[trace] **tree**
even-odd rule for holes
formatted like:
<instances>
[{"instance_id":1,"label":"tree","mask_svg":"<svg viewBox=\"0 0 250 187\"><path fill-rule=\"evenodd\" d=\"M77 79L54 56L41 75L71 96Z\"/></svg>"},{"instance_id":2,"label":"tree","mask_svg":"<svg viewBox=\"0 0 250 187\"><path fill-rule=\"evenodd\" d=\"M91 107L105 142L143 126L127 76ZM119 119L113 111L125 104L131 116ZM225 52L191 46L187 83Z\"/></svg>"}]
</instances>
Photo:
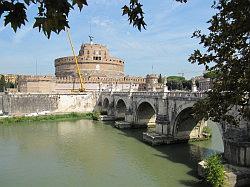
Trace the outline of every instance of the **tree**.
<instances>
[{"instance_id":1,"label":"tree","mask_svg":"<svg viewBox=\"0 0 250 187\"><path fill-rule=\"evenodd\" d=\"M185 80L185 78L181 76L171 76L167 77L168 82L169 81L172 81L181 82Z\"/></svg>"},{"instance_id":2,"label":"tree","mask_svg":"<svg viewBox=\"0 0 250 187\"><path fill-rule=\"evenodd\" d=\"M203 77L206 78L214 79L218 77L219 76L218 73L220 72L214 71L209 71L205 73L204 73Z\"/></svg>"},{"instance_id":3,"label":"tree","mask_svg":"<svg viewBox=\"0 0 250 187\"><path fill-rule=\"evenodd\" d=\"M167 78L167 85L170 90L191 90L192 85L192 81L190 80L185 80L185 78L181 76L170 76L168 77Z\"/></svg>"},{"instance_id":4,"label":"tree","mask_svg":"<svg viewBox=\"0 0 250 187\"><path fill-rule=\"evenodd\" d=\"M186 80L182 82L183 88L185 90L192 90L192 80Z\"/></svg>"},{"instance_id":5,"label":"tree","mask_svg":"<svg viewBox=\"0 0 250 187\"><path fill-rule=\"evenodd\" d=\"M13 0L9 1L5 0L0 0L0 19L3 14L4 16L4 26L10 24L14 31L16 32L18 28L19 28L27 22L27 14L26 12L28 7L32 5L36 5L37 9L37 17L35 17L35 22L32 28L38 28L40 33L41 29L45 35L49 38L52 32L59 33L69 27L68 20L69 13L77 6L81 12L83 7L88 5L87 0ZM129 23L136 27L141 31L142 28L146 29L146 24L144 20L144 13L142 9L142 4L137 0L130 0L128 5L122 7L123 14L128 16ZM182 3L188 0L175 0Z\"/></svg>"},{"instance_id":6,"label":"tree","mask_svg":"<svg viewBox=\"0 0 250 187\"><path fill-rule=\"evenodd\" d=\"M203 54L200 50L195 50L193 54L190 56L189 61L193 63L197 63L205 66L206 70L217 73L213 83L213 89L207 92L208 97L196 104L195 109L196 116L200 118L203 117L212 119L214 121L219 122L224 121L230 124L236 124L243 118L250 119L249 99L250 87L250 6L250 0L238 1L240 0L219 0L219 3L214 3L213 7L218 11L209 21L210 25L208 34L203 34L199 31L194 32L193 37L200 38L200 44L202 44L206 50ZM237 112L231 113L228 111L234 110L237 106Z\"/></svg>"},{"instance_id":7,"label":"tree","mask_svg":"<svg viewBox=\"0 0 250 187\"><path fill-rule=\"evenodd\" d=\"M5 84L5 88L15 88L16 86L14 83L10 82L6 82Z\"/></svg>"},{"instance_id":8,"label":"tree","mask_svg":"<svg viewBox=\"0 0 250 187\"><path fill-rule=\"evenodd\" d=\"M5 79L4 75L0 75L0 92L6 91L5 90Z\"/></svg>"}]
</instances>

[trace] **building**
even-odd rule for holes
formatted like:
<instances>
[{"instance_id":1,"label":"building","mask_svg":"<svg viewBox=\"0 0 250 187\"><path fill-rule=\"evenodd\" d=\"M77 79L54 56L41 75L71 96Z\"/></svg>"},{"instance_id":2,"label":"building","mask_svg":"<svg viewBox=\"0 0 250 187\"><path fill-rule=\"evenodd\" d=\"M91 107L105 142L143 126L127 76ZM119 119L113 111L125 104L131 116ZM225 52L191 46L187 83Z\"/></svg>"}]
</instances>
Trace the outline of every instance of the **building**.
<instances>
[{"instance_id":1,"label":"building","mask_svg":"<svg viewBox=\"0 0 250 187\"><path fill-rule=\"evenodd\" d=\"M93 44L92 42L88 44L83 44L80 49L79 54L76 58L77 58L81 75L83 79L84 87L86 91L100 91L111 90L116 91L141 90L145 90L146 86L146 78L142 77L129 76L125 76L124 69L124 61L116 57L111 57L107 47L103 45L97 44ZM18 77L18 88L19 92L30 92L43 93L54 92L58 93L63 92L70 92L73 90L80 90L80 80L76 70L76 64L73 56L68 56L55 59L55 76L27 76L23 75Z\"/></svg>"},{"instance_id":2,"label":"building","mask_svg":"<svg viewBox=\"0 0 250 187\"><path fill-rule=\"evenodd\" d=\"M205 79L198 80L199 84L199 91L207 91L212 89L213 85L212 79L208 78L203 78Z\"/></svg>"},{"instance_id":3,"label":"building","mask_svg":"<svg viewBox=\"0 0 250 187\"><path fill-rule=\"evenodd\" d=\"M199 77L195 77L192 79L198 82L198 91L202 92L206 91L211 90L213 86L213 82L212 79L208 78L204 78L204 76L197 76Z\"/></svg>"},{"instance_id":4,"label":"building","mask_svg":"<svg viewBox=\"0 0 250 187\"><path fill-rule=\"evenodd\" d=\"M83 77L123 77L124 75L124 61L120 59L115 57L111 57L107 48L108 47L98 44L85 44L81 46L81 48L77 57L80 71ZM55 73L56 77L79 77L76 73L76 67L75 60L73 56L69 56L67 57L57 58L55 61Z\"/></svg>"}]
</instances>

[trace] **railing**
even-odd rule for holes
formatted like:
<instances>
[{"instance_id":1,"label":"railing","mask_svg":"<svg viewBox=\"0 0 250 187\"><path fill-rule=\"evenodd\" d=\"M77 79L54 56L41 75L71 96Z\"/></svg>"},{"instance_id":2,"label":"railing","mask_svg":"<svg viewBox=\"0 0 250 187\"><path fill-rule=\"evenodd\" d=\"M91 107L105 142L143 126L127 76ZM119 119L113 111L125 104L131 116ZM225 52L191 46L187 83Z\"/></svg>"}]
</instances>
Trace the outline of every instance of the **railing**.
<instances>
[{"instance_id":1,"label":"railing","mask_svg":"<svg viewBox=\"0 0 250 187\"><path fill-rule=\"evenodd\" d=\"M149 96L166 97L183 98L202 98L206 96L206 94L202 92L150 92L142 91L139 91L135 92L113 92L112 94L115 95L129 95L131 94L133 96ZM112 92L101 92L104 94L111 94L111 93Z\"/></svg>"},{"instance_id":2,"label":"railing","mask_svg":"<svg viewBox=\"0 0 250 187\"><path fill-rule=\"evenodd\" d=\"M196 98L200 98L205 97L205 94L200 92L165 92L167 93L163 93L168 97L183 97L188 98L186 97Z\"/></svg>"},{"instance_id":3,"label":"railing","mask_svg":"<svg viewBox=\"0 0 250 187\"><path fill-rule=\"evenodd\" d=\"M140 92L132 92L132 95L139 96L163 96L164 94L164 92L149 92L144 91Z\"/></svg>"}]
</instances>

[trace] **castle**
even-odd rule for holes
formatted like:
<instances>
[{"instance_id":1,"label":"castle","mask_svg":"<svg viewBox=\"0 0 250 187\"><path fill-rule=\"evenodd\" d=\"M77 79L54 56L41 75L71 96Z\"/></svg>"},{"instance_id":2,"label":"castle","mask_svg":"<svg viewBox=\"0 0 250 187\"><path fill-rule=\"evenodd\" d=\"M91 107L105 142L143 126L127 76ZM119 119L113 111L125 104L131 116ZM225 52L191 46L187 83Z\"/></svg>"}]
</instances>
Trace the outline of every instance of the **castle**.
<instances>
[{"instance_id":1,"label":"castle","mask_svg":"<svg viewBox=\"0 0 250 187\"><path fill-rule=\"evenodd\" d=\"M141 77L129 76L125 76L124 69L124 60L111 56L107 47L103 45L99 44L95 44L91 43L85 44L82 45L77 58L81 75L83 80L85 91L101 91L106 90L123 91L134 90L139 91L148 90L152 90L159 86L157 85L158 81L158 76L154 75L147 75L147 78ZM18 91L21 92L49 93L52 92L59 93L63 93L72 92L72 90L79 90L80 86L80 80L76 70L76 64L73 56L68 56L55 59L54 66L55 64L55 76L31 76L23 75L18 77Z\"/></svg>"}]
</instances>

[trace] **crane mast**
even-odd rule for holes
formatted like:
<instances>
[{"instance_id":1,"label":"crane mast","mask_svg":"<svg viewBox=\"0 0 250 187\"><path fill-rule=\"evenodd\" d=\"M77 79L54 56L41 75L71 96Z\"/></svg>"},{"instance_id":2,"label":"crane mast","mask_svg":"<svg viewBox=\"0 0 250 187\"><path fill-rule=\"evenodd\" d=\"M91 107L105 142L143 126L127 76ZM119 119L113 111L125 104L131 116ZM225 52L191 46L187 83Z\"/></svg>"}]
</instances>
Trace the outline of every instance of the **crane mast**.
<instances>
[{"instance_id":1,"label":"crane mast","mask_svg":"<svg viewBox=\"0 0 250 187\"><path fill-rule=\"evenodd\" d=\"M72 41L71 39L69 30L66 28L66 30L68 38L71 48L74 58L76 65L77 74L78 74L80 81L80 87L79 91L82 92L86 91L85 90L84 86L83 85L83 81L79 66L77 56L76 58L75 52Z\"/></svg>"}]
</instances>

